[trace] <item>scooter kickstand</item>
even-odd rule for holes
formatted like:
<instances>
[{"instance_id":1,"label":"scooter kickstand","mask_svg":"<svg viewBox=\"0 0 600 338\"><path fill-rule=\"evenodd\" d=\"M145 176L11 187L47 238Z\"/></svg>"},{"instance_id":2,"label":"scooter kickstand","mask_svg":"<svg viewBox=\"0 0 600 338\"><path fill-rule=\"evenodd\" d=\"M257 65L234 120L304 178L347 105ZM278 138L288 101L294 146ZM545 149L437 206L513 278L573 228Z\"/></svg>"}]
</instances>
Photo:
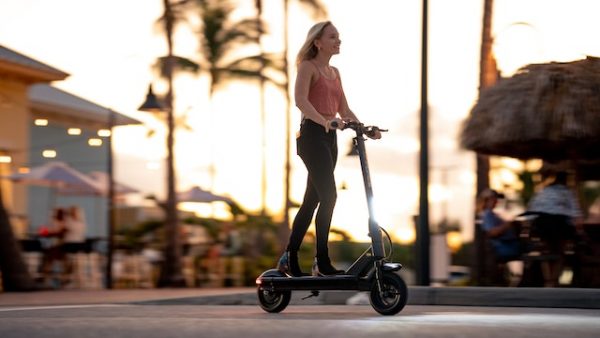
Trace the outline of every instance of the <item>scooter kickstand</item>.
<instances>
[{"instance_id":1,"label":"scooter kickstand","mask_svg":"<svg viewBox=\"0 0 600 338\"><path fill-rule=\"evenodd\" d=\"M316 297L319 296L319 291L315 290L311 291L310 295L307 296L302 298L302 300L305 300L312 297Z\"/></svg>"}]
</instances>

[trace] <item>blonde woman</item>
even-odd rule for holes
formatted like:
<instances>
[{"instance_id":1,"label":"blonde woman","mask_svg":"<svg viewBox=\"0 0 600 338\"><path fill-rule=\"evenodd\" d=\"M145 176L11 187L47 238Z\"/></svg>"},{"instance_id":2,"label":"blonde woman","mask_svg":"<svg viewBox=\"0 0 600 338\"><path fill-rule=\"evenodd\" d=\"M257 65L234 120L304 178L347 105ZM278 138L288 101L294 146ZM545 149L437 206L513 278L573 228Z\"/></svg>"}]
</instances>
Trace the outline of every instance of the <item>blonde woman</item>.
<instances>
[{"instance_id":1,"label":"blonde woman","mask_svg":"<svg viewBox=\"0 0 600 338\"><path fill-rule=\"evenodd\" d=\"M336 131L345 122L359 120L349 107L342 86L339 70L329 64L333 55L339 54L341 42L337 29L330 21L316 23L309 31L305 42L297 55L297 66L298 70L295 86L295 102L302 115L300 131L297 141L297 152L303 161L308 171L307 186L302 204L293 222L292 229L286 251L278 261L278 270L292 276L304 276L298 264L298 251L316 210L316 254L312 274L320 276L344 273L331 265L328 249L328 239L331 220L337 196L334 172L338 153ZM377 130L370 137L376 140L382 136Z\"/></svg>"}]
</instances>

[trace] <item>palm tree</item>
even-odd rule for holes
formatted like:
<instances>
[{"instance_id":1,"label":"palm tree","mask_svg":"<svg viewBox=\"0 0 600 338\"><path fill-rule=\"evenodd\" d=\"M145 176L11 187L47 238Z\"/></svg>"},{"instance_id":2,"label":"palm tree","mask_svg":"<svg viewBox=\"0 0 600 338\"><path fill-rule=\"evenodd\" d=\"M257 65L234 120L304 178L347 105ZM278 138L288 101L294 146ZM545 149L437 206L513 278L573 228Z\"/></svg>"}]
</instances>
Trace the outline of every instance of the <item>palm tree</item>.
<instances>
[{"instance_id":1,"label":"palm tree","mask_svg":"<svg viewBox=\"0 0 600 338\"><path fill-rule=\"evenodd\" d=\"M480 62L480 68L479 91L491 86L496 82L498 73L495 59L492 50L493 43L492 30L493 6L493 0L484 0L484 6ZM475 226L474 231L474 240L476 253L475 272L475 279L479 285L484 284L484 274L486 262L483 233L479 226ZM477 194L489 187L489 176L490 164L488 155L476 154L476 175L477 179L476 186L476 190Z\"/></svg>"},{"instance_id":2,"label":"palm tree","mask_svg":"<svg viewBox=\"0 0 600 338\"><path fill-rule=\"evenodd\" d=\"M234 79L242 79L247 80L258 79L263 87L266 80L276 84L278 83L262 72L267 68L278 70L277 61L273 55L269 55L262 52L254 55L231 58L232 51L241 46L254 45L259 45L261 36L264 32L263 24L260 18L244 19L233 23L230 18L234 8L225 2L216 0L196 0L195 4L200 16L202 26L198 33L200 40L200 45L202 58L199 62L200 68L209 74L209 99L211 99L216 89L227 81ZM211 164L210 174L214 181L214 164Z\"/></svg>"},{"instance_id":3,"label":"palm tree","mask_svg":"<svg viewBox=\"0 0 600 338\"><path fill-rule=\"evenodd\" d=\"M199 12L202 26L199 32L200 44L202 58L199 63L200 67L209 74L209 94L211 98L216 89L226 81L236 78L243 79L256 79L261 77L260 70L263 61L269 62L264 55L258 54L231 59L229 57L232 51L241 46L258 44L260 36L263 32L263 26L261 21L257 19L243 19L233 23L230 18L234 8L226 2L215 0L195 0Z\"/></svg>"},{"instance_id":4,"label":"palm tree","mask_svg":"<svg viewBox=\"0 0 600 338\"><path fill-rule=\"evenodd\" d=\"M6 210L3 203L2 192L0 186L0 271L2 274L2 286L4 291L26 291L34 289L34 282L29 273L22 256L21 251L13 233L12 227Z\"/></svg>"},{"instance_id":5,"label":"palm tree","mask_svg":"<svg viewBox=\"0 0 600 338\"><path fill-rule=\"evenodd\" d=\"M165 206L166 219L165 223L166 237L166 244L164 254L164 259L158 283L158 287L180 287L185 286L185 280L182 273L181 254L181 248L179 236L177 211L176 207L177 203L175 190L176 184L176 175L174 165L174 131L175 127L174 118L173 95L173 72L176 60L173 54L173 34L175 26L182 17L182 7L187 1L172 2L171 0L163 0L164 10L163 14L159 20L163 28L167 42L168 52L162 68L163 75L167 81L167 92L164 103L167 116L167 198Z\"/></svg>"},{"instance_id":6,"label":"palm tree","mask_svg":"<svg viewBox=\"0 0 600 338\"><path fill-rule=\"evenodd\" d=\"M261 76L259 80L260 100L261 130L261 215L266 216L266 196L267 192L266 177L266 122L265 99L265 79ZM255 6L257 13L257 19L262 21L262 0L255 0ZM258 42L260 53L264 54L261 38L264 34L264 30L259 32ZM265 66L264 62L261 62L259 73L263 74Z\"/></svg>"},{"instance_id":7,"label":"palm tree","mask_svg":"<svg viewBox=\"0 0 600 338\"><path fill-rule=\"evenodd\" d=\"M289 236L289 210L291 206L290 196L291 152L291 107L289 65L288 61L289 47L289 36L288 32L289 22L289 0L284 0L284 38L283 67L285 78L286 115L285 128L286 132L285 168L285 179L284 183L285 187L284 218L279 231L280 243L286 243ZM324 7L319 0L296 0L312 10L312 14L314 18L326 17L327 13Z\"/></svg>"}]
</instances>

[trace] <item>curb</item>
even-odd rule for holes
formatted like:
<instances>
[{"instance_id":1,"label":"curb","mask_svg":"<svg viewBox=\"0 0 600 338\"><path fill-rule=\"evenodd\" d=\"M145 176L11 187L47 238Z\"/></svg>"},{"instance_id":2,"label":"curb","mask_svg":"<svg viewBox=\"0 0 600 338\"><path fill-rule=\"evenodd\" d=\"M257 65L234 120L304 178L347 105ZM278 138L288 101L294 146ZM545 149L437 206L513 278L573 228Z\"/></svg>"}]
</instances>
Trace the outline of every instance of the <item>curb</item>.
<instances>
[{"instance_id":1,"label":"curb","mask_svg":"<svg viewBox=\"0 0 600 338\"><path fill-rule=\"evenodd\" d=\"M565 308L600 309L600 289L533 288L471 287L432 287L410 286L407 305L474 306L512 307ZM258 305L256 291L224 295L214 295L157 300L131 302L131 304L148 305ZM333 291L321 292L319 296L306 299L301 299L311 294L307 291L297 291L292 293L291 305L369 305L369 297L367 292L341 291Z\"/></svg>"},{"instance_id":2,"label":"curb","mask_svg":"<svg viewBox=\"0 0 600 338\"><path fill-rule=\"evenodd\" d=\"M446 287L442 288L420 287L409 287L409 304L432 305L461 305L507 307L536 307L600 309L600 289L551 288L524 288L490 287Z\"/></svg>"}]
</instances>

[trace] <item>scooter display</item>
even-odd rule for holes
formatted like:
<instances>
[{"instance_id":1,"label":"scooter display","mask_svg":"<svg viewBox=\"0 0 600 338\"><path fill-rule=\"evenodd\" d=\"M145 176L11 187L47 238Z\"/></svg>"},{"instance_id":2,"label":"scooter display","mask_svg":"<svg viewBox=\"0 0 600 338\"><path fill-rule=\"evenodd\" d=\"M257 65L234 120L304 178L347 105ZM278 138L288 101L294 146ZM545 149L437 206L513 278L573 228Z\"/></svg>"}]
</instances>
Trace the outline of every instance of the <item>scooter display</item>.
<instances>
[{"instance_id":1,"label":"scooter display","mask_svg":"<svg viewBox=\"0 0 600 338\"><path fill-rule=\"evenodd\" d=\"M369 292L370 303L374 310L383 315L395 315L403 309L407 301L408 291L405 281L396 273L402 268L401 264L388 261L392 254L392 243L389 234L379 226L374 216L373 203L373 193L365 146L365 136L378 131L383 132L387 131L374 126L365 126L360 123L350 122L342 125L340 129L352 129L357 134L353 139L354 145L358 151L367 200L369 218L368 223L369 235L371 239L371 245L343 274L327 276L310 276L294 277L283 273L276 269L271 269L264 272L256 279L258 298L261 308L267 312L275 313L283 311L289 304L292 291L310 291L309 297L318 295L321 290L352 290ZM386 235L390 248L386 254L382 232Z\"/></svg>"}]
</instances>

